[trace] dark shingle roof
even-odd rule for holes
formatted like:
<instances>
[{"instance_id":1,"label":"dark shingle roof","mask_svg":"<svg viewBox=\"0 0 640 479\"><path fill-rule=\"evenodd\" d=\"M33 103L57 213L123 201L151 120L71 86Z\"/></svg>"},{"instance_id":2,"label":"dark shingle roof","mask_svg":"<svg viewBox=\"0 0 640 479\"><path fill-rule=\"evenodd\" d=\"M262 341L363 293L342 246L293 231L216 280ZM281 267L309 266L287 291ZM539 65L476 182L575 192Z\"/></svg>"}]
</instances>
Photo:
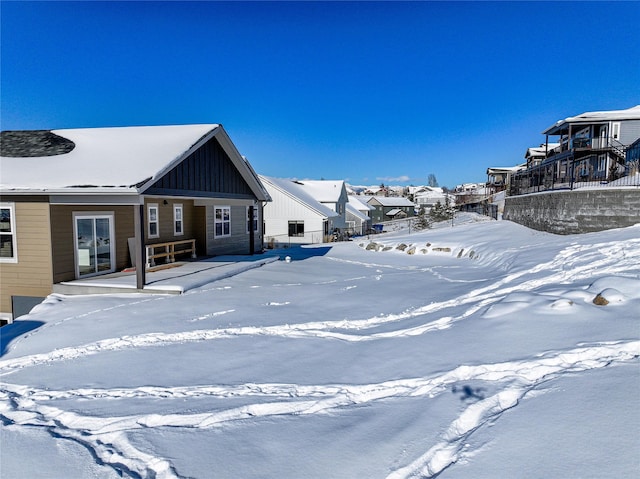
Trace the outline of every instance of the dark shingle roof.
<instances>
[{"instance_id":1,"label":"dark shingle roof","mask_svg":"<svg viewBox=\"0 0 640 479\"><path fill-rule=\"evenodd\" d=\"M24 131L4 131L0 132L0 156L7 157L42 157L59 155L71 152L75 147L74 142L68 139L55 134L48 130L26 130Z\"/></svg>"}]
</instances>

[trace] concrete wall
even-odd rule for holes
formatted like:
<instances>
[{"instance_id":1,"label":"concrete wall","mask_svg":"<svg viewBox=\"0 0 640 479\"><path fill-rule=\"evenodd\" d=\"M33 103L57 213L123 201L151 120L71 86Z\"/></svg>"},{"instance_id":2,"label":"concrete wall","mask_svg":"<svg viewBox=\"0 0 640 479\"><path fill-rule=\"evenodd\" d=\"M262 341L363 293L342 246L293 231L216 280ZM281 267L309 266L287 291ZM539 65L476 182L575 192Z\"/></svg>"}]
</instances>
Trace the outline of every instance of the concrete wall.
<instances>
[{"instance_id":1,"label":"concrete wall","mask_svg":"<svg viewBox=\"0 0 640 479\"><path fill-rule=\"evenodd\" d=\"M503 219L512 221L534 229L557 234L576 234L625 227L640 223L640 188L617 188L615 189L599 189L549 192L510 197L506 197Z\"/></svg>"}]
</instances>

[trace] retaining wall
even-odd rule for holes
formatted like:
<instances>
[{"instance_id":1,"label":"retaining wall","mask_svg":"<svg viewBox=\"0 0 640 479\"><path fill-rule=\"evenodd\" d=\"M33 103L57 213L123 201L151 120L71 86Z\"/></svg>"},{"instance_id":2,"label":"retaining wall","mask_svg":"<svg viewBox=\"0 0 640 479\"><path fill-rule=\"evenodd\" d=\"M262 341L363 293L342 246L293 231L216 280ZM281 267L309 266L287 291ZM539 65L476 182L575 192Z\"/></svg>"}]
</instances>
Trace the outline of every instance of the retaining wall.
<instances>
[{"instance_id":1,"label":"retaining wall","mask_svg":"<svg viewBox=\"0 0 640 479\"><path fill-rule=\"evenodd\" d=\"M625 227L640 223L640 188L631 188L601 189L546 192L505 198L504 219L513 221L533 229L559 234L576 234Z\"/></svg>"}]
</instances>

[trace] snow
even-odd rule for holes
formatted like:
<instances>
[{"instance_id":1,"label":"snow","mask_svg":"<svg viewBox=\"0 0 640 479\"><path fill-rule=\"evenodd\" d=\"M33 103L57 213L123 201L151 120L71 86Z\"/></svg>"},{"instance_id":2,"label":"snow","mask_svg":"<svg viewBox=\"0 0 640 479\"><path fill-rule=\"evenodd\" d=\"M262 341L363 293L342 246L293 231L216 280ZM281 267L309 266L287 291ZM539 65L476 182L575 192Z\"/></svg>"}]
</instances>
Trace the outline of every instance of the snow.
<instances>
[{"instance_id":1,"label":"snow","mask_svg":"<svg viewBox=\"0 0 640 479\"><path fill-rule=\"evenodd\" d=\"M381 205L387 207L414 206L413 202L412 202L405 197L392 197L376 196L372 196L367 200L368 204L371 204L372 200L376 201Z\"/></svg>"},{"instance_id":2,"label":"snow","mask_svg":"<svg viewBox=\"0 0 640 479\"><path fill-rule=\"evenodd\" d=\"M302 180L297 183L301 183L306 191L308 191L311 196L321 203L336 203L340 201L344 190L346 192L344 181L340 180Z\"/></svg>"},{"instance_id":3,"label":"snow","mask_svg":"<svg viewBox=\"0 0 640 479\"><path fill-rule=\"evenodd\" d=\"M213 268L199 270L197 282L187 274L163 278L164 283L185 292L181 295L125 294L85 296L53 295L12 325L3 328L0 363L1 477L45 477L53 467L59 477L78 478L152 477L163 478L365 477L369 478L634 477L640 469L637 403L639 394L640 226L583 235L556 236L464 213L454 220L420 232L403 230L342 243L285 249L258 266L222 276ZM610 302L603 307L592 302L598 293Z\"/></svg>"},{"instance_id":4,"label":"snow","mask_svg":"<svg viewBox=\"0 0 640 479\"><path fill-rule=\"evenodd\" d=\"M185 125L97 128L51 130L54 134L68 139L74 142L76 146L71 152L54 156L17 158L1 157L1 186L3 190L46 190L66 188L75 186L120 187L128 188L149 178L157 176L185 153L204 136L220 126L215 124L204 124L200 125Z\"/></svg>"},{"instance_id":5,"label":"snow","mask_svg":"<svg viewBox=\"0 0 640 479\"><path fill-rule=\"evenodd\" d=\"M273 195L273 189L277 189L291 198L297 201L326 218L331 218L339 215L328 206L320 202L312 193L308 187L304 184L295 180L270 177L259 175L260 180L272 197ZM267 203L266 207L270 207Z\"/></svg>"}]
</instances>

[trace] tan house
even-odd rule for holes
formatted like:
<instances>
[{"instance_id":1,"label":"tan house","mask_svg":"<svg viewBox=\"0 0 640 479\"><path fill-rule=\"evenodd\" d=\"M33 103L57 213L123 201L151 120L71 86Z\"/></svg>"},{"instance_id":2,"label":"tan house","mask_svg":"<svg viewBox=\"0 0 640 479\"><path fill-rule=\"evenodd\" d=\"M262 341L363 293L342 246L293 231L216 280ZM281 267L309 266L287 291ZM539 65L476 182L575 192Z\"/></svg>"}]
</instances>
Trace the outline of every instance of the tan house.
<instances>
[{"instance_id":1,"label":"tan house","mask_svg":"<svg viewBox=\"0 0 640 479\"><path fill-rule=\"evenodd\" d=\"M250 164L240 154L221 125L196 125L21 131L5 131L1 133L0 180L0 313L6 320L11 318L15 305L38 301L50 293L55 283L109 273L135 266L138 288L144 287L146 266L159 262L170 262L181 256L236 254L251 254L262 250L262 205L271 199Z\"/></svg>"}]
</instances>

